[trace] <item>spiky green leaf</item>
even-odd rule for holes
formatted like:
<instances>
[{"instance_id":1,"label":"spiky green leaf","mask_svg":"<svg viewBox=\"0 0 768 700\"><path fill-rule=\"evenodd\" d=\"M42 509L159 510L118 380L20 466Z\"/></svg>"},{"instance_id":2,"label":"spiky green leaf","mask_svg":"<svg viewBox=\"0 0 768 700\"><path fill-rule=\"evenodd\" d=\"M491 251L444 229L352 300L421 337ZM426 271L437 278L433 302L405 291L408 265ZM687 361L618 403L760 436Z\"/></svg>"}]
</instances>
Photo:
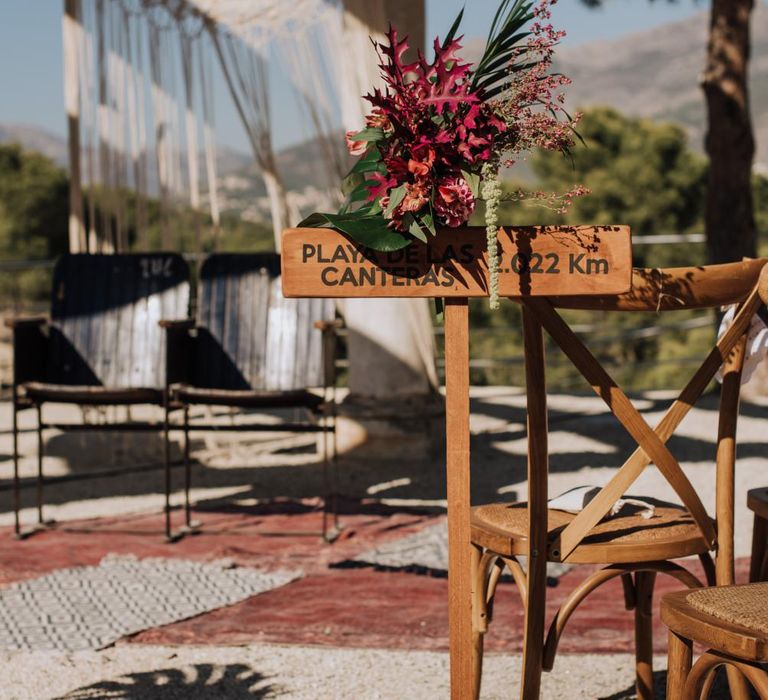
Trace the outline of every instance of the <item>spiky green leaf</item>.
<instances>
[{"instance_id":1,"label":"spiky green leaf","mask_svg":"<svg viewBox=\"0 0 768 700\"><path fill-rule=\"evenodd\" d=\"M375 127L368 127L350 136L351 140L355 141L374 142L384 139L384 133L383 129Z\"/></svg>"},{"instance_id":2,"label":"spiky green leaf","mask_svg":"<svg viewBox=\"0 0 768 700\"><path fill-rule=\"evenodd\" d=\"M405 196L406 192L406 185L400 185L399 187L392 189L389 193L390 199L384 211L385 218L391 218L392 215L396 207L401 203Z\"/></svg>"},{"instance_id":3,"label":"spiky green leaf","mask_svg":"<svg viewBox=\"0 0 768 700\"><path fill-rule=\"evenodd\" d=\"M302 221L298 226L303 227L333 228L347 235L355 241L373 250L384 252L389 252L403 249L412 242L411 238L389 228L385 219L380 215L361 214L357 212L343 215L321 213L314 213Z\"/></svg>"}]
</instances>

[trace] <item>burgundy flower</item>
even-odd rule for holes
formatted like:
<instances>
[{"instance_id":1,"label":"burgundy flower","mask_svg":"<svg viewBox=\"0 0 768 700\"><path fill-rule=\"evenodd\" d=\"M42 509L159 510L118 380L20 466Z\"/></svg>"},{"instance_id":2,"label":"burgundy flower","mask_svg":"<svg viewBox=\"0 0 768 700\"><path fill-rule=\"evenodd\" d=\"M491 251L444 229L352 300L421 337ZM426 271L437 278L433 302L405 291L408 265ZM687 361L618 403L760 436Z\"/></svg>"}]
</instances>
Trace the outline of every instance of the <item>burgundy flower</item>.
<instances>
[{"instance_id":1,"label":"burgundy flower","mask_svg":"<svg viewBox=\"0 0 768 700\"><path fill-rule=\"evenodd\" d=\"M371 114L365 117L366 127L373 128L380 128L385 131L389 130L392 127L388 117L383 113L381 109L374 109Z\"/></svg>"},{"instance_id":2,"label":"burgundy flower","mask_svg":"<svg viewBox=\"0 0 768 700\"><path fill-rule=\"evenodd\" d=\"M422 145L412 149L412 156L408 162L408 171L418 177L423 177L427 175L432 167L435 159L435 150L427 145Z\"/></svg>"}]
</instances>

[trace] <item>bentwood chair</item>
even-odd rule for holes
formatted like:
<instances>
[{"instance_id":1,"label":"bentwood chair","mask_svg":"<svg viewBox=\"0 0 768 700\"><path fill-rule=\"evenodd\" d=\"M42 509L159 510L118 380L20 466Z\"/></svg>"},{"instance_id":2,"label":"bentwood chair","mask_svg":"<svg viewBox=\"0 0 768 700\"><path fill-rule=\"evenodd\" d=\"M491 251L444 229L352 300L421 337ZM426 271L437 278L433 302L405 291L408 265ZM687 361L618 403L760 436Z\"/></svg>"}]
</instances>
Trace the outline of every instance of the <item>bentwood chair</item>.
<instances>
[{"instance_id":1,"label":"bentwood chair","mask_svg":"<svg viewBox=\"0 0 768 700\"><path fill-rule=\"evenodd\" d=\"M473 672L475 697L479 697L482 666L483 635L487 630L494 593L502 571L506 566L517 585L525 610L523 667L520 696L526 700L539 697L542 670L552 670L559 640L572 613L587 596L605 582L620 577L624 586L626 605L635 615L637 698L649 700L653 697L651 604L656 574L670 575L691 589L702 585L696 576L674 560L696 555L701 560L708 585L726 585L734 583L733 524L735 437L745 339L751 318L768 298L768 268L766 259L699 268L633 270L632 291L618 296L527 298L517 301L522 305L528 421L528 502L483 504L472 509L471 522ZM732 325L708 355L656 427L652 428L556 309L560 308L624 312L666 312L717 307L728 304L741 305ZM543 328L549 334L638 445L607 485L576 515L547 508L547 409ZM720 399L716 460L717 488L715 519L711 518L666 443L724 363L724 378ZM683 504L657 502L654 517L646 519L636 512L604 517L650 463L656 464ZM602 566L570 593L549 626L545 627L546 565L548 561ZM744 698L745 687L729 675L735 697ZM527 572L517 558L527 556Z\"/></svg>"},{"instance_id":2,"label":"bentwood chair","mask_svg":"<svg viewBox=\"0 0 768 700\"><path fill-rule=\"evenodd\" d=\"M716 669L722 666L746 679L758 693L761 700L768 700L768 673L764 665L768 660L768 583L752 583L743 585L709 588L671 593L664 596L661 603L661 618L669 628L667 700L698 700L707 698L714 682ZM706 650L692 666L692 642L705 646Z\"/></svg>"},{"instance_id":3,"label":"bentwood chair","mask_svg":"<svg viewBox=\"0 0 768 700\"><path fill-rule=\"evenodd\" d=\"M750 582L764 581L768 576L768 487L750 489L747 496L747 507L754 512L753 534L749 578Z\"/></svg>"},{"instance_id":4,"label":"bentwood chair","mask_svg":"<svg viewBox=\"0 0 768 700\"><path fill-rule=\"evenodd\" d=\"M206 257L200 269L196 321L163 321L167 335L167 375L172 405L182 408L183 424L167 422L168 430L183 430L185 525L175 531L171 530L170 509L171 482L170 450L166 448L166 536L170 541L197 529L198 524L192 520L190 499L191 471L189 444L189 431L218 430L319 433L321 437L322 476L324 495L322 530L319 534L327 541L336 537L338 526L331 484L335 462L335 310L333 301L326 299L285 299L281 292L280 256L273 253L213 254ZM292 410L294 419L274 421L261 418L247 422L227 423L189 420L192 406L220 406L260 412Z\"/></svg>"},{"instance_id":5,"label":"bentwood chair","mask_svg":"<svg viewBox=\"0 0 768 700\"><path fill-rule=\"evenodd\" d=\"M13 329L13 445L15 534L20 538L44 526L43 507L45 478L43 472L43 431L47 429L162 432L163 423L138 421L99 423L67 422L47 423L43 417L43 404L56 403L83 406L105 406L166 405L164 336L158 324L162 318L186 315L189 302L189 270L181 255L170 253L137 253L108 255L72 254L59 257L54 268L50 319L7 319L5 323ZM35 408L37 415L37 527L22 530L20 524L20 490L18 436L18 412Z\"/></svg>"}]
</instances>

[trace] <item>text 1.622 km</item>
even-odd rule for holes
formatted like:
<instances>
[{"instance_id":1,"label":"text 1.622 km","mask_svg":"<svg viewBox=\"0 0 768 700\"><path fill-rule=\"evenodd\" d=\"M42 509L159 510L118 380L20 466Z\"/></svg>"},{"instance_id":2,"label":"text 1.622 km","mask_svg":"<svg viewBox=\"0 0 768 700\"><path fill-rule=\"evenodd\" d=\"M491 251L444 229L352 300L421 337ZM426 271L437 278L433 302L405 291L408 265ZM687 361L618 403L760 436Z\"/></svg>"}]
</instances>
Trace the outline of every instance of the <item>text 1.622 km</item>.
<instances>
[{"instance_id":1,"label":"text 1.622 km","mask_svg":"<svg viewBox=\"0 0 768 700\"><path fill-rule=\"evenodd\" d=\"M542 255L538 253L532 253L528 254L518 253L511 258L509 268L505 268L502 263L502 272L510 272L520 274L559 274L565 270L570 274L607 274L609 270L608 259L587 257L585 253L578 254L574 253L569 254L566 261L562 261L558 253L549 253Z\"/></svg>"}]
</instances>

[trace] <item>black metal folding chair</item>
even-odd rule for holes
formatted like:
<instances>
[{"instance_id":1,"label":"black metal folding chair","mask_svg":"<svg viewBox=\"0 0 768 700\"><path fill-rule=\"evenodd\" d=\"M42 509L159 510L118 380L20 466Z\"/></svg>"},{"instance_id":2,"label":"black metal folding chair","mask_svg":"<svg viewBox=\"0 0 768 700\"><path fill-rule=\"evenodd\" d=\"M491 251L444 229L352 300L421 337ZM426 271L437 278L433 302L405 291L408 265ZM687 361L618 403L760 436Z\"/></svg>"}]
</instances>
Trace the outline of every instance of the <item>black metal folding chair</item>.
<instances>
[{"instance_id":1,"label":"black metal folding chair","mask_svg":"<svg viewBox=\"0 0 768 700\"><path fill-rule=\"evenodd\" d=\"M43 318L23 318L5 319L13 333L13 441L15 534L20 538L44 527L43 508L43 430L50 429L88 431L159 431L163 429L161 422L48 423L43 420L43 404L52 402L86 406L166 404L165 337L159 325L161 318L185 316L189 302L189 269L181 255L169 253L102 255L73 254L60 257L54 268L50 321ZM20 523L20 487L18 439L18 412L27 409L36 409L38 419L37 526L22 531Z\"/></svg>"},{"instance_id":2,"label":"black metal folding chair","mask_svg":"<svg viewBox=\"0 0 768 700\"><path fill-rule=\"evenodd\" d=\"M171 404L167 408L167 430L183 429L185 474L184 487L185 525L174 532L170 521L170 449L166 449L167 507L166 533L169 539L177 539L200 525L192 520L190 503L191 469L189 450L189 431L220 430L322 433L322 471L324 494L322 532L300 534L321 534L325 540L334 539L339 529L331 479L335 479L335 468L329 475L329 463L336 463L335 415L335 347L336 341L333 300L320 299L285 299L281 292L279 255L269 254L212 254L204 260L200 272L196 321L164 321L167 334L167 375L172 403L183 408L183 424L170 422ZM227 424L190 421L190 408L194 405L222 406L261 410L284 409L305 409L308 420Z\"/></svg>"}]
</instances>

